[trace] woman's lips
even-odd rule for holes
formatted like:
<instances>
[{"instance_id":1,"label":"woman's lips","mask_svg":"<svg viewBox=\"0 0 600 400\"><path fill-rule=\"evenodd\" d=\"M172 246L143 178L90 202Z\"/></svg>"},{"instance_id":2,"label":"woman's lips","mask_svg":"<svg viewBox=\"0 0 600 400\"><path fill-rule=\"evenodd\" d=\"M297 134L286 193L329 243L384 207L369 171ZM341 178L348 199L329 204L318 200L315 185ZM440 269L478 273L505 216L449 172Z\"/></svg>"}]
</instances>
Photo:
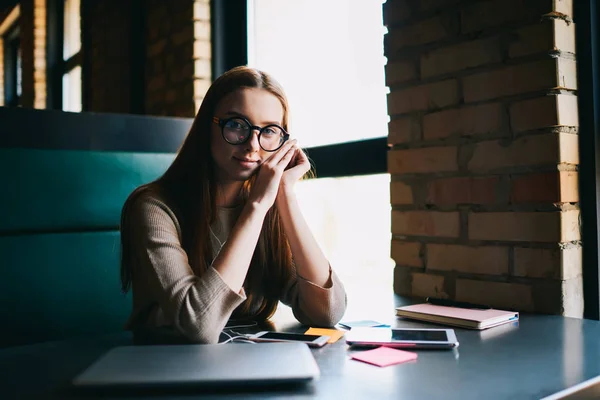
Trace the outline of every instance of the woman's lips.
<instances>
[{"instance_id":1,"label":"woman's lips","mask_svg":"<svg viewBox=\"0 0 600 400\"><path fill-rule=\"evenodd\" d=\"M258 160L247 159L243 158L239 158L234 156L233 158L243 167L246 168L251 168L257 165L258 164Z\"/></svg>"}]
</instances>

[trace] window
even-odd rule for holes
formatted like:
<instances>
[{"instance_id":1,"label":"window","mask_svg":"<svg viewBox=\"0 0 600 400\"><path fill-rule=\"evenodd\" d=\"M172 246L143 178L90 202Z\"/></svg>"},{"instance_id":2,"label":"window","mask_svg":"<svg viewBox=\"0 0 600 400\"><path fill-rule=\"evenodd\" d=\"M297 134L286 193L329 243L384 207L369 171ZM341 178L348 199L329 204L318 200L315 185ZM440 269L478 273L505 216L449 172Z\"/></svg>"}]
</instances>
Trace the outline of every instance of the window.
<instances>
[{"instance_id":1,"label":"window","mask_svg":"<svg viewBox=\"0 0 600 400\"><path fill-rule=\"evenodd\" d=\"M306 0L293 2L276 0L251 0L249 4L248 23L249 30L248 57L249 64L274 75L284 88L289 99L291 111L291 128L297 133L302 146L309 147L386 136L388 121L384 72L383 38L382 1L346 0Z\"/></svg>"},{"instance_id":2,"label":"window","mask_svg":"<svg viewBox=\"0 0 600 400\"><path fill-rule=\"evenodd\" d=\"M19 106L22 92L21 52L20 43L19 27L15 25L8 33L4 35L3 41L4 53L4 104L7 106Z\"/></svg>"},{"instance_id":3,"label":"window","mask_svg":"<svg viewBox=\"0 0 600 400\"><path fill-rule=\"evenodd\" d=\"M18 4L8 13L4 19L0 21L0 106L16 106L20 105L22 90L22 62L20 32L19 20L20 14L20 7Z\"/></svg>"},{"instance_id":4,"label":"window","mask_svg":"<svg viewBox=\"0 0 600 400\"><path fill-rule=\"evenodd\" d=\"M391 227L390 176L386 172L385 154L388 121L384 72L382 2L358 0L307 0L294 2L275 0L249 0L248 5L248 64L272 74L284 87L290 103L290 133L298 138L301 146L309 148L309 154L323 154L317 165L317 178L325 169L328 177L301 182L297 190L303 212L315 236L350 292L378 297L391 295L394 262L390 258ZM370 151L373 139L377 141L377 152ZM338 165L346 165L341 172Z\"/></svg>"},{"instance_id":5,"label":"window","mask_svg":"<svg viewBox=\"0 0 600 400\"><path fill-rule=\"evenodd\" d=\"M81 50L81 31L80 8L80 0L64 0L63 15L63 59L64 67L62 79L62 109L65 111L80 112L82 109L82 84L81 67L82 63Z\"/></svg>"}]
</instances>

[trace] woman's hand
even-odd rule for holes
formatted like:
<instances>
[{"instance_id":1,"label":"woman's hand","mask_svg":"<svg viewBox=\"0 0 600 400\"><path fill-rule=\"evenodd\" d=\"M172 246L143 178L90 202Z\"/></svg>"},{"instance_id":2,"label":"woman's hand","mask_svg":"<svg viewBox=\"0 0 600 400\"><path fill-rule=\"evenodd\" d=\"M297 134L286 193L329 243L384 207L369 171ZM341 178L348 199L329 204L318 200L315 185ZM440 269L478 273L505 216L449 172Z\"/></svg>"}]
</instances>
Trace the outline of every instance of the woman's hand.
<instances>
[{"instance_id":1,"label":"woman's hand","mask_svg":"<svg viewBox=\"0 0 600 400\"><path fill-rule=\"evenodd\" d=\"M283 174L279 188L279 193L286 195L292 193L294 185L297 182L310 170L310 163L308 158L302 149L297 146L294 154Z\"/></svg>"},{"instance_id":2,"label":"woman's hand","mask_svg":"<svg viewBox=\"0 0 600 400\"><path fill-rule=\"evenodd\" d=\"M249 196L249 202L259 206L266 211L273 205L278 193L281 180L285 170L293 159L298 149L296 145L296 140L291 140L286 143L260 166L254 185Z\"/></svg>"}]
</instances>

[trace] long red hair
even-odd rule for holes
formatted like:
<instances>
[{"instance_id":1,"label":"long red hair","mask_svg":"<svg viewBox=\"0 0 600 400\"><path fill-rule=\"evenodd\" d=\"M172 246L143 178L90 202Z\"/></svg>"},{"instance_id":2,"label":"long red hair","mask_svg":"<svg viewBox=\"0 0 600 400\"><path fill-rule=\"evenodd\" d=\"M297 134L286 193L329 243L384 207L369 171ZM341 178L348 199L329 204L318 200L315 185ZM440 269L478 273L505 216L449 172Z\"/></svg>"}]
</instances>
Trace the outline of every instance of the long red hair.
<instances>
[{"instance_id":1,"label":"long red hair","mask_svg":"<svg viewBox=\"0 0 600 400\"><path fill-rule=\"evenodd\" d=\"M203 275L213 258L209 235L210 224L216 220L216 193L217 187L211 151L211 139L210 130L215 110L220 100L229 94L242 88L255 88L267 90L279 99L284 109L282 127L288 131L288 102L282 87L266 73L252 68L241 66L230 70L216 79L207 92L188 134L172 164L160 178L135 190L128 198L123 208L121 222L121 274L122 290L127 293L135 279L131 266L132 258L128 220L129 210L137 195L148 190L160 193L177 216L182 230L182 247L186 251L191 266L196 275ZM234 313L234 317L248 316L258 319L267 319L274 313L284 288L290 281L292 270L292 257L289 244L284 233L277 208L273 206L268 212L244 283L247 299ZM242 198L246 200L254 182L254 177L243 183ZM258 312L248 315L255 306Z\"/></svg>"}]
</instances>

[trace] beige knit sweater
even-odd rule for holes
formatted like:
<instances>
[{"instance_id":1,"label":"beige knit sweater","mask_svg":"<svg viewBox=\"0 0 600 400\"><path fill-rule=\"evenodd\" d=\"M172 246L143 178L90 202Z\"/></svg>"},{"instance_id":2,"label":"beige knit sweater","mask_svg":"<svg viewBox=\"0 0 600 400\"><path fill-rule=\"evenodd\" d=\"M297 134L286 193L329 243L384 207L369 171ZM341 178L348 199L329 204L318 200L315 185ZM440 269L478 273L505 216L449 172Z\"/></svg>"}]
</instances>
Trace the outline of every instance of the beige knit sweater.
<instances>
[{"instance_id":1,"label":"beige knit sweater","mask_svg":"<svg viewBox=\"0 0 600 400\"><path fill-rule=\"evenodd\" d=\"M169 332L188 341L200 343L215 343L219 341L219 336L235 309L246 300L245 291L235 292L224 282L218 272L212 266L201 276L195 275L190 266L187 255L181 244L182 235L180 225L174 213L159 195L146 193L139 195L130 209L129 219L133 259L132 272L133 310L126 327L138 335L152 335L153 331ZM281 301L291 307L295 316L302 324L314 326L333 326L340 320L346 310L346 296L344 288L334 271L330 270L330 287L324 288L298 276L294 268L291 284L285 288ZM214 234L211 241L215 258L241 211L239 208L219 208L218 219L212 227Z\"/></svg>"}]
</instances>

